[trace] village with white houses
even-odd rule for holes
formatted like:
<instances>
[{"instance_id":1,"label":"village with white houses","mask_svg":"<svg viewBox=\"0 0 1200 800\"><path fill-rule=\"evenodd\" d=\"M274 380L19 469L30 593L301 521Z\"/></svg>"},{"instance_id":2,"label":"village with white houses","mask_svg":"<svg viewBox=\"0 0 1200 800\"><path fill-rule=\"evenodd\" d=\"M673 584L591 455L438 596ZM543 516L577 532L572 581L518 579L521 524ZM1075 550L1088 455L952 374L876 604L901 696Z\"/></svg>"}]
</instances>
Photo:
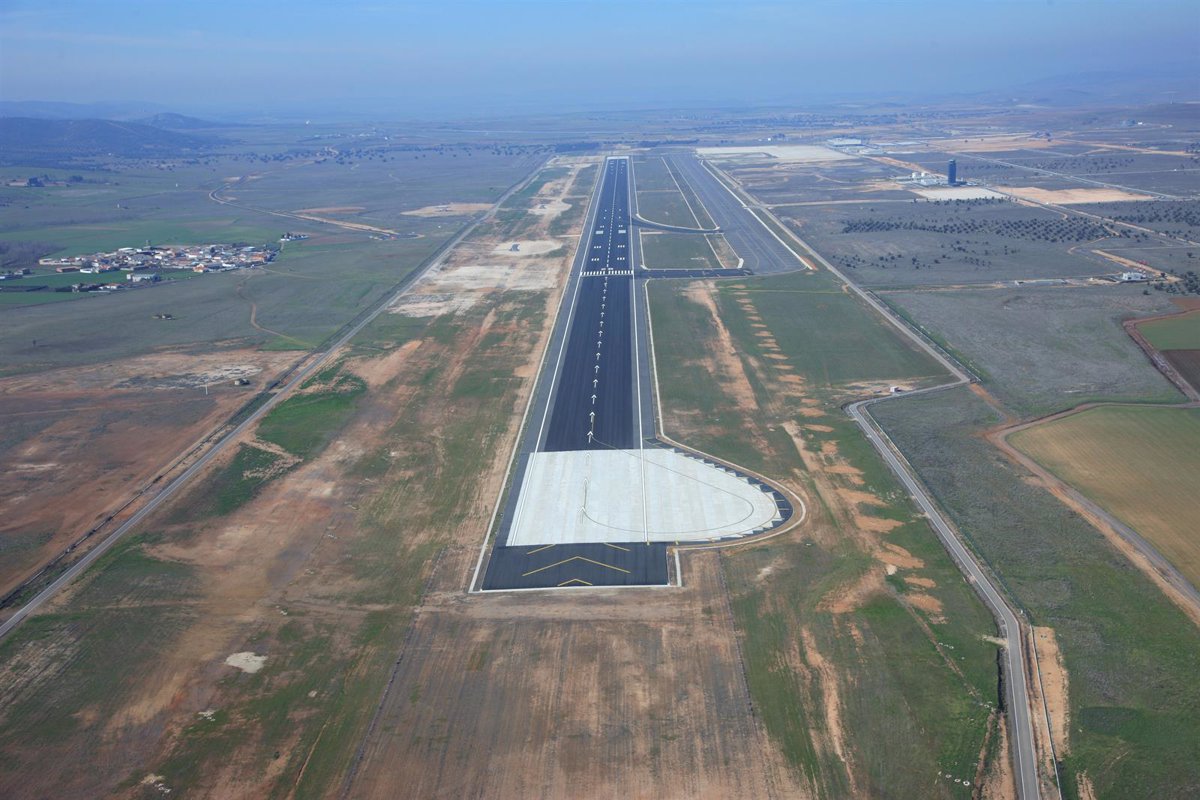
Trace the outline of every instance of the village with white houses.
<instances>
[{"instance_id":1,"label":"village with white houses","mask_svg":"<svg viewBox=\"0 0 1200 800\"><path fill-rule=\"evenodd\" d=\"M153 280L160 270L186 270L198 273L218 272L257 266L270 262L275 256L275 251L264 247L213 244L189 246L152 246L141 248L125 247L113 252L65 257L39 259L39 266L54 268L57 273L78 272L82 274L98 274L122 271L127 273L126 279L134 282Z\"/></svg>"}]
</instances>

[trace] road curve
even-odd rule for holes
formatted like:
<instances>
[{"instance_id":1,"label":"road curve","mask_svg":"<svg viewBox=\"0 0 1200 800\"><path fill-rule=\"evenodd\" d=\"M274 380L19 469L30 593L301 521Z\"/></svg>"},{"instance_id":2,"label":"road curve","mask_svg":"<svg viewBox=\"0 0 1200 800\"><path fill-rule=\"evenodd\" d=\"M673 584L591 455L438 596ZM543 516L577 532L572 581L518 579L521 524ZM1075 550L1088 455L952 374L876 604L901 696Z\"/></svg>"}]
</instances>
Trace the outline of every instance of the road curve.
<instances>
[{"instance_id":1,"label":"road curve","mask_svg":"<svg viewBox=\"0 0 1200 800\"><path fill-rule=\"evenodd\" d=\"M8 635L31 614L51 599L81 574L151 513L176 494L214 458L235 442L238 437L325 363L341 348L377 317L400 296L407 292L419 277L443 261L448 253L480 224L493 216L498 208L514 193L523 187L543 167L542 163L525 178L508 189L486 214L466 226L444 244L421 266L408 275L397 289L379 301L374 308L290 379L272 396L241 423L222 437L191 466L169 483L143 507L105 539L97 544L53 582L33 597L0 626L0 640Z\"/></svg>"},{"instance_id":2,"label":"road curve","mask_svg":"<svg viewBox=\"0 0 1200 800\"><path fill-rule=\"evenodd\" d=\"M826 269L843 281L849 288L897 329L945 367L955 378L949 383L902 394L869 399L850 404L846 410L914 499L952 559L995 617L1000 634L1005 641L1005 663L1013 759L1019 798L1023 800L1037 800L1040 796L1038 768L1025 667L1025 641L1021 622L971 552L960 540L899 450L868 412L871 405L896 398L944 391L968 385L972 380L954 361L897 318L884 304L852 281L804 241L797 237L797 241ZM749 209L751 204L727 186L730 193L739 199L743 207ZM714 177L725 182L713 167Z\"/></svg>"}]
</instances>

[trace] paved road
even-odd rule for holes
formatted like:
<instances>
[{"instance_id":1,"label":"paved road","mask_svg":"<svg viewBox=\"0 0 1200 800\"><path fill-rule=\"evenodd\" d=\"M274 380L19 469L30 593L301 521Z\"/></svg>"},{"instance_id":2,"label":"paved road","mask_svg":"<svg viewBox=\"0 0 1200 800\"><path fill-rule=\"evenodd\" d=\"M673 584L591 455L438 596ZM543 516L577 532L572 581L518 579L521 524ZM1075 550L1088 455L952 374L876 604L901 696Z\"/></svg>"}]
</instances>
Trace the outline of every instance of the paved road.
<instances>
[{"instance_id":1,"label":"paved road","mask_svg":"<svg viewBox=\"0 0 1200 800\"><path fill-rule=\"evenodd\" d=\"M335 352L347 343L389 306L396 298L405 293L420 276L440 263L450 251L482 222L492 217L499 206L527 183L528 178L510 188L485 215L465 227L438 249L425 263L400 282L396 290L382 299L322 352L295 374L267 401L241 423L219 440L191 466L169 483L137 512L105 539L97 544L53 582L32 598L0 626L0 640L81 574L157 508L174 496L214 458L235 442L237 438L331 358Z\"/></svg>"}]
</instances>

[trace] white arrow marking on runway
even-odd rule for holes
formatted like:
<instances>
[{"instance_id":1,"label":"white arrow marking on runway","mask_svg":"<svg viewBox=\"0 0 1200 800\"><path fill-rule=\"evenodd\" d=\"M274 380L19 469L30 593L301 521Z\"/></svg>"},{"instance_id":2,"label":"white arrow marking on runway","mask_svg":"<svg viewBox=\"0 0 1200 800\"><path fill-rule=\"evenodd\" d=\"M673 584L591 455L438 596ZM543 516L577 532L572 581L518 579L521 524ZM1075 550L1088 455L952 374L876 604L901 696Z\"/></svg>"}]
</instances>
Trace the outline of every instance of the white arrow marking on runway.
<instances>
[{"instance_id":1,"label":"white arrow marking on runway","mask_svg":"<svg viewBox=\"0 0 1200 800\"><path fill-rule=\"evenodd\" d=\"M594 405L598 395L594 394L591 396L592 404Z\"/></svg>"},{"instance_id":2,"label":"white arrow marking on runway","mask_svg":"<svg viewBox=\"0 0 1200 800\"><path fill-rule=\"evenodd\" d=\"M593 411L589 413L589 417L590 421L594 423L595 412Z\"/></svg>"},{"instance_id":3,"label":"white arrow marking on runway","mask_svg":"<svg viewBox=\"0 0 1200 800\"><path fill-rule=\"evenodd\" d=\"M593 432L589 430L588 435L587 433L589 443L592 443L593 436Z\"/></svg>"},{"instance_id":4,"label":"white arrow marking on runway","mask_svg":"<svg viewBox=\"0 0 1200 800\"><path fill-rule=\"evenodd\" d=\"M596 357L596 361L599 361L600 357L600 353L598 351L595 355Z\"/></svg>"},{"instance_id":5,"label":"white arrow marking on runway","mask_svg":"<svg viewBox=\"0 0 1200 800\"><path fill-rule=\"evenodd\" d=\"M593 386L594 390L597 386L598 384L598 379L594 379L593 382Z\"/></svg>"}]
</instances>

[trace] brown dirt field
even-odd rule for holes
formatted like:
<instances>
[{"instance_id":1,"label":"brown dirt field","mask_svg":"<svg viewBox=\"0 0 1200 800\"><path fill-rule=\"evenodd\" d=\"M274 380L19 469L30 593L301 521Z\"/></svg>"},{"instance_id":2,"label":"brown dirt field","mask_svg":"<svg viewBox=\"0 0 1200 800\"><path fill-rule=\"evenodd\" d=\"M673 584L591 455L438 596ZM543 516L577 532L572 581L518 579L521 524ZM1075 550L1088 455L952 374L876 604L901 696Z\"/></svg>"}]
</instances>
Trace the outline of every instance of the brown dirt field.
<instances>
[{"instance_id":1,"label":"brown dirt field","mask_svg":"<svg viewBox=\"0 0 1200 800\"><path fill-rule=\"evenodd\" d=\"M997 135L975 138L951 139L930 141L930 146L949 152L1003 152L1018 149L1044 149L1052 146L1053 142L1048 141L1044 138L1033 138L1024 134L1001 134Z\"/></svg>"},{"instance_id":2,"label":"brown dirt field","mask_svg":"<svg viewBox=\"0 0 1200 800\"><path fill-rule=\"evenodd\" d=\"M732 617L711 600L721 594L716 553L689 555L685 589L589 591L581 595L546 594L463 596L458 588L459 571L446 569L444 583L421 608L406 651L420 656L402 661L350 792L355 798L396 797L397 786L413 797L664 797L668 798L803 797L809 793L795 782L752 715L737 654Z\"/></svg>"},{"instance_id":3,"label":"brown dirt field","mask_svg":"<svg viewBox=\"0 0 1200 800\"><path fill-rule=\"evenodd\" d=\"M1089 188L1050 190L1032 187L997 186L995 190L1031 201L1055 205L1063 205L1150 200L1154 199L1153 196L1106 188Z\"/></svg>"},{"instance_id":4,"label":"brown dirt field","mask_svg":"<svg viewBox=\"0 0 1200 800\"><path fill-rule=\"evenodd\" d=\"M1176 371L1196 392L1200 392L1200 350L1169 350L1161 351L1162 355Z\"/></svg>"},{"instance_id":5,"label":"brown dirt field","mask_svg":"<svg viewBox=\"0 0 1200 800\"><path fill-rule=\"evenodd\" d=\"M197 355L165 352L109 364L72 368L0 380L0 504L6 511L0 523L0 537L8 546L0 567L0 594L6 593L81 536L124 505L183 452L226 419L277 371L296 358L296 354L239 350ZM231 386L233 377L248 377L253 385L244 388ZM207 380L211 384L207 396L203 388Z\"/></svg>"},{"instance_id":6,"label":"brown dirt field","mask_svg":"<svg viewBox=\"0 0 1200 800\"><path fill-rule=\"evenodd\" d=\"M1051 726L1051 735L1055 745L1057 755L1060 759L1069 752L1069 678L1057 642L1054 630L1048 627L1033 627L1032 636L1037 653L1045 704L1049 712Z\"/></svg>"}]
</instances>

